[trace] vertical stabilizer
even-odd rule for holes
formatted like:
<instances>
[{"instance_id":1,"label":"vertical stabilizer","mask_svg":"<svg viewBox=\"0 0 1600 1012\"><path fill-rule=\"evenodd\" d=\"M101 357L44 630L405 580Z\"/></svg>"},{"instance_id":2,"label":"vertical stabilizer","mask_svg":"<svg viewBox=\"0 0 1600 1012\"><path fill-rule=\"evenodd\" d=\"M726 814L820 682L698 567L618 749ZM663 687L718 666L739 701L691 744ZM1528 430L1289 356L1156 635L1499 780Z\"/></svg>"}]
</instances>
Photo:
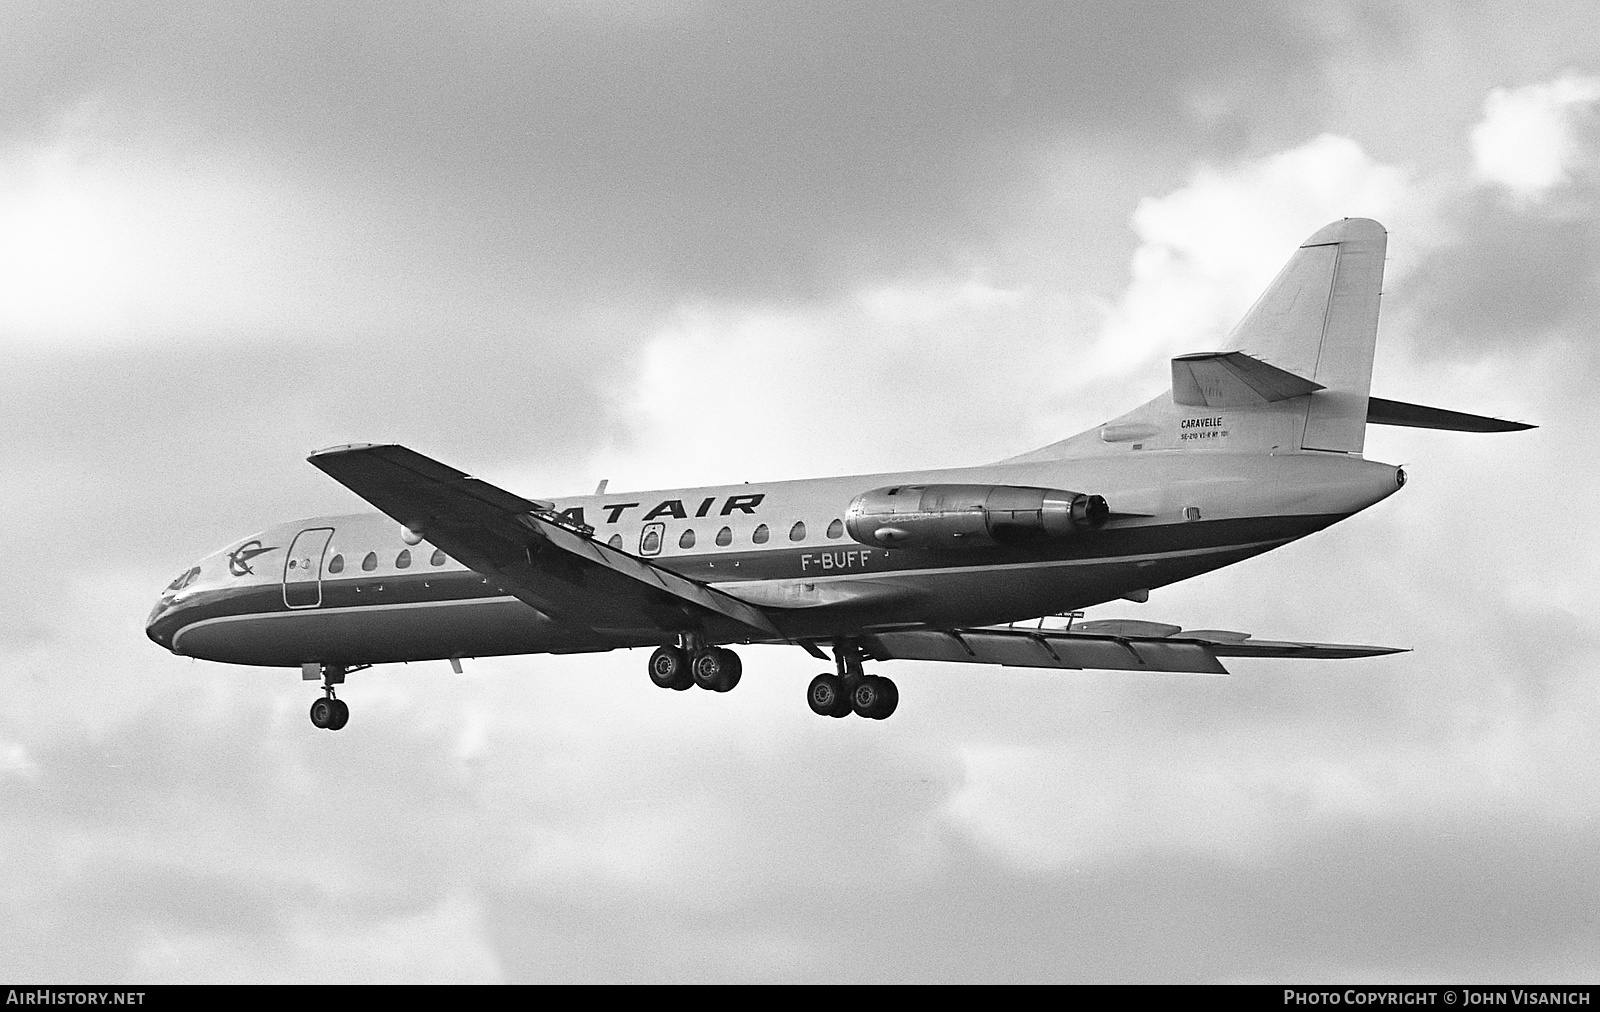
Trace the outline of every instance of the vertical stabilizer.
<instances>
[{"instance_id":1,"label":"vertical stabilizer","mask_svg":"<svg viewBox=\"0 0 1600 1012\"><path fill-rule=\"evenodd\" d=\"M1326 225L1302 244L1229 336L1225 350L1182 355L1172 359L1172 389L1145 404L1089 430L1006 461L1018 463L1080 456L1163 450L1246 453L1306 450L1359 454L1363 451L1387 237L1386 229L1371 219L1348 218Z\"/></svg>"},{"instance_id":2,"label":"vertical stabilizer","mask_svg":"<svg viewBox=\"0 0 1600 1012\"><path fill-rule=\"evenodd\" d=\"M1320 385L1323 389L1308 397L1300 445L1306 449L1359 453L1363 448L1387 237L1384 227L1371 219L1349 218L1325 226L1305 242L1230 335L1227 346Z\"/></svg>"}]
</instances>

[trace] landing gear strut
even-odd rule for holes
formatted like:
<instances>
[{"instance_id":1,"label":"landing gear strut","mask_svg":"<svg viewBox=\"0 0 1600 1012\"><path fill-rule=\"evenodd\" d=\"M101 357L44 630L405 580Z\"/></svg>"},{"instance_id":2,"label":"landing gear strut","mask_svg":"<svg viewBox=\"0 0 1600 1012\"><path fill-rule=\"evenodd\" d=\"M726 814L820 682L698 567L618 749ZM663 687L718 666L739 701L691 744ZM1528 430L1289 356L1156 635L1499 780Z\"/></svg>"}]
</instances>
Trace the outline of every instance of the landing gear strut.
<instances>
[{"instance_id":1,"label":"landing gear strut","mask_svg":"<svg viewBox=\"0 0 1600 1012\"><path fill-rule=\"evenodd\" d=\"M742 671L742 664L737 654L726 648L706 646L697 634L684 634L681 646L663 646L654 651L649 661L649 672L652 682L660 687L681 691L693 685L716 692L727 692L738 684Z\"/></svg>"},{"instance_id":2,"label":"landing gear strut","mask_svg":"<svg viewBox=\"0 0 1600 1012\"><path fill-rule=\"evenodd\" d=\"M310 709L310 720L315 727L335 731L342 729L349 721L349 708L345 702L336 698L334 685L343 683L345 674L352 670L359 670L340 665L309 663L302 665L302 677L310 681L320 676L323 681L324 697L314 701Z\"/></svg>"},{"instance_id":3,"label":"landing gear strut","mask_svg":"<svg viewBox=\"0 0 1600 1012\"><path fill-rule=\"evenodd\" d=\"M817 715L841 718L853 713L872 719L884 720L893 713L898 703L898 691L894 682L886 677L867 675L863 672L860 651L853 643L841 642L834 646L837 672L820 674L811 681L807 694L808 704Z\"/></svg>"}]
</instances>

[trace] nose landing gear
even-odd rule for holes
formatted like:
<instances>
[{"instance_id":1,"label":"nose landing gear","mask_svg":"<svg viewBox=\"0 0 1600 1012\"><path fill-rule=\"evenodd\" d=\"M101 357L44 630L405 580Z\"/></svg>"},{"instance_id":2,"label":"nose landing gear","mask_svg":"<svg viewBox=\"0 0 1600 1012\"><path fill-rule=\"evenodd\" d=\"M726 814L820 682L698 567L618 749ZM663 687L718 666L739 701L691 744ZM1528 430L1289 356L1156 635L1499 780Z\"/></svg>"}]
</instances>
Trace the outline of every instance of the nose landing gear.
<instances>
[{"instance_id":1,"label":"nose landing gear","mask_svg":"<svg viewBox=\"0 0 1600 1012\"><path fill-rule=\"evenodd\" d=\"M315 727L331 730L338 730L344 727L348 721L349 715L348 704L332 696L332 689L328 688L328 697L315 700L310 709L310 720Z\"/></svg>"},{"instance_id":2,"label":"nose landing gear","mask_svg":"<svg viewBox=\"0 0 1600 1012\"><path fill-rule=\"evenodd\" d=\"M309 712L311 723L317 728L337 731L345 727L349 719L349 708L345 702L336 698L334 685L343 683L345 674L351 671L360 670L368 666L348 667L340 665L309 662L302 665L302 677L306 680L323 679L324 697L314 701Z\"/></svg>"}]
</instances>

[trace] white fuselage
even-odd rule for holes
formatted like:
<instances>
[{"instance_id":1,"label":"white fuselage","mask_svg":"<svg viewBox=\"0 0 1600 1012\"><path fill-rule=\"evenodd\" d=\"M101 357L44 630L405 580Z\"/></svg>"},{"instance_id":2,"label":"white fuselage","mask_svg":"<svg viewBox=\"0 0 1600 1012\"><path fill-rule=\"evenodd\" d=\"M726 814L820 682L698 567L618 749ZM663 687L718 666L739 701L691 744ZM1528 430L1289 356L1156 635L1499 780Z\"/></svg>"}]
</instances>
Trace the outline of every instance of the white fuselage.
<instances>
[{"instance_id":1,"label":"white fuselage","mask_svg":"<svg viewBox=\"0 0 1600 1012\"><path fill-rule=\"evenodd\" d=\"M784 639L832 641L875 630L982 626L1081 608L1198 575L1277 547L1338 521L1388 496L1404 481L1397 468L1346 454L1307 452L1239 454L1183 448L1006 463L958 469L592 495L555 500L556 508L595 530L592 537L768 610ZM149 636L175 653L242 664L370 663L515 653L591 651L661 643L659 628L578 628L552 619L408 532L379 512L305 519L272 526L207 557L173 583L150 617ZM842 524L852 499L869 489L910 483L961 483L1065 489L1105 497L1113 517L1100 529L1040 544L935 550L887 547L855 541Z\"/></svg>"}]
</instances>

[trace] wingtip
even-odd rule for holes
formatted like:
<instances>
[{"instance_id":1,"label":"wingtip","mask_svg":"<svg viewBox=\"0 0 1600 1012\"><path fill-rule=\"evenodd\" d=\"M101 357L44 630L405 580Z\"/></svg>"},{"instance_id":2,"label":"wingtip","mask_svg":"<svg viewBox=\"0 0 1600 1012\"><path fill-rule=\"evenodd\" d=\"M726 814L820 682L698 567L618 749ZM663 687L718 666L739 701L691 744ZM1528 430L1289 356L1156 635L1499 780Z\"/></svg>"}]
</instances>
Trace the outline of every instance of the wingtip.
<instances>
[{"instance_id":1,"label":"wingtip","mask_svg":"<svg viewBox=\"0 0 1600 1012\"><path fill-rule=\"evenodd\" d=\"M373 442L353 442L344 444L339 444L315 450L307 456L307 460L313 462L321 458L341 455L347 453L378 448L396 444L388 444Z\"/></svg>"}]
</instances>

